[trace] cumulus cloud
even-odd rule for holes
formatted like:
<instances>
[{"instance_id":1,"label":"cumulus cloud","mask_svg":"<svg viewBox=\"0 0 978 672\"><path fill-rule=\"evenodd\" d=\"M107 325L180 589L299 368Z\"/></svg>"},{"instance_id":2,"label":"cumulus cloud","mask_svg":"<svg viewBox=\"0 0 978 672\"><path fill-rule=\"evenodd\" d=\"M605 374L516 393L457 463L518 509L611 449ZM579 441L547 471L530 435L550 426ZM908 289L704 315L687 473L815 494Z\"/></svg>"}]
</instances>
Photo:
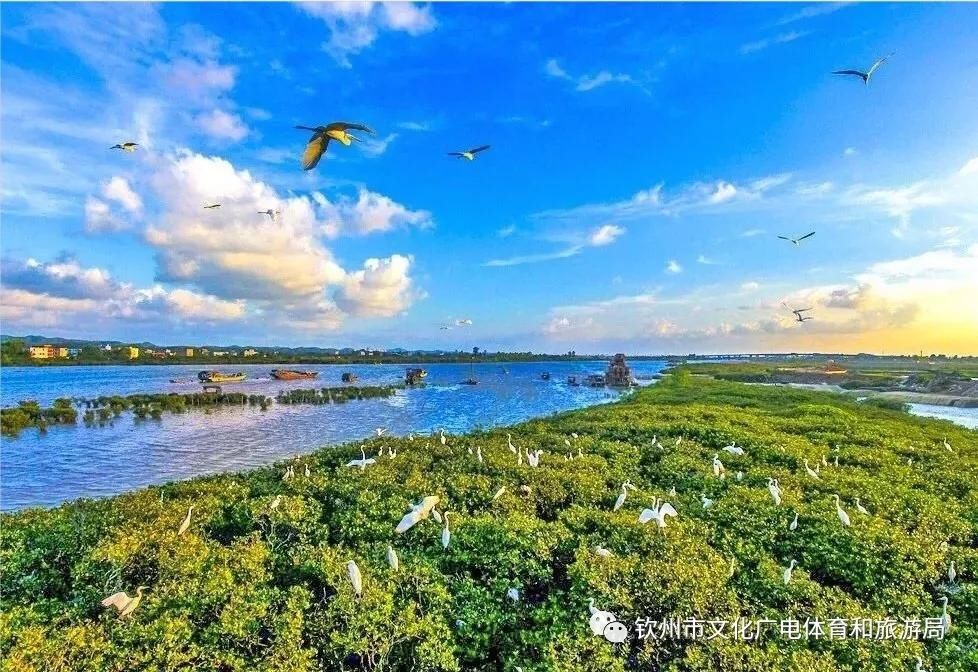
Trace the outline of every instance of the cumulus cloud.
<instances>
[{"instance_id":1,"label":"cumulus cloud","mask_svg":"<svg viewBox=\"0 0 978 672\"><path fill-rule=\"evenodd\" d=\"M197 116L196 121L200 129L207 135L216 139L238 141L247 136L250 131L239 115L218 109L215 109Z\"/></svg>"},{"instance_id":2,"label":"cumulus cloud","mask_svg":"<svg viewBox=\"0 0 978 672\"><path fill-rule=\"evenodd\" d=\"M682 270L682 266L675 260L669 260L666 265L666 271L673 274L679 274Z\"/></svg>"},{"instance_id":3,"label":"cumulus cloud","mask_svg":"<svg viewBox=\"0 0 978 672\"><path fill-rule=\"evenodd\" d=\"M343 67L352 67L349 57L359 53L372 45L382 32L401 32L411 36L417 36L432 31L437 24L430 5L424 5L408 2L302 2L299 6L306 13L323 21L329 29L329 38L323 45L323 49Z\"/></svg>"},{"instance_id":4,"label":"cumulus cloud","mask_svg":"<svg viewBox=\"0 0 978 672\"><path fill-rule=\"evenodd\" d=\"M86 198L84 208L85 230L89 233L117 232L130 228L131 224L123 214L114 210L110 202L114 203L119 206L130 215L138 215L141 211L143 206L141 197L133 191L126 179L116 176L103 183L101 191L102 198L90 195Z\"/></svg>"},{"instance_id":5,"label":"cumulus cloud","mask_svg":"<svg viewBox=\"0 0 978 672\"><path fill-rule=\"evenodd\" d=\"M118 203L129 212L139 212L142 208L142 201L139 195L134 192L126 179L117 176L112 178L103 185L103 195L108 199Z\"/></svg>"},{"instance_id":6,"label":"cumulus cloud","mask_svg":"<svg viewBox=\"0 0 978 672\"><path fill-rule=\"evenodd\" d=\"M336 303L343 310L356 316L386 317L395 315L407 309L416 297L412 291L412 283L409 272L412 261L410 257L395 254L387 259L372 258L365 261L362 269L348 274L336 295Z\"/></svg>"},{"instance_id":7,"label":"cumulus cloud","mask_svg":"<svg viewBox=\"0 0 978 672\"><path fill-rule=\"evenodd\" d=\"M322 230L327 236L334 237L344 233L362 235L389 231L396 228L407 227L429 228L434 224L430 212L423 210L412 210L384 195L360 188L355 200L345 196L339 197L332 202L320 193L313 194L313 199L320 208L325 220Z\"/></svg>"}]
</instances>

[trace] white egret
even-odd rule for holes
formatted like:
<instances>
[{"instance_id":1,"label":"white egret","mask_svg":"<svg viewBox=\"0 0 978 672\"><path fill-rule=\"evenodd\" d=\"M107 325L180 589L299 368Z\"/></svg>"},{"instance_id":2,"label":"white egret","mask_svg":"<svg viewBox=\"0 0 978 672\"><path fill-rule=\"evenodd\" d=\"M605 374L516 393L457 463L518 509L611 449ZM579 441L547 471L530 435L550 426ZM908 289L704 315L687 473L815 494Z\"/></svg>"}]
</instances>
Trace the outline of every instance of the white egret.
<instances>
[{"instance_id":1,"label":"white egret","mask_svg":"<svg viewBox=\"0 0 978 672\"><path fill-rule=\"evenodd\" d=\"M443 522L443 518L441 513L436 509L433 508L431 512L432 516L436 522L440 524Z\"/></svg>"},{"instance_id":2,"label":"white egret","mask_svg":"<svg viewBox=\"0 0 978 672\"><path fill-rule=\"evenodd\" d=\"M624 503L626 499L627 493L627 489L630 488L636 490L637 488L627 480L621 485L621 493L618 497L613 507L613 511L617 511L621 508Z\"/></svg>"},{"instance_id":3,"label":"white egret","mask_svg":"<svg viewBox=\"0 0 978 672\"><path fill-rule=\"evenodd\" d=\"M380 437L387 431L386 428L380 427L379 427L374 430L378 438L379 437Z\"/></svg>"},{"instance_id":4,"label":"white egret","mask_svg":"<svg viewBox=\"0 0 978 672\"><path fill-rule=\"evenodd\" d=\"M736 478L738 482L743 480L743 477L744 475L742 471L738 471L736 475Z\"/></svg>"},{"instance_id":5,"label":"white egret","mask_svg":"<svg viewBox=\"0 0 978 672\"><path fill-rule=\"evenodd\" d=\"M523 459L522 448L521 448L517 450L517 460L518 466L522 466L523 464Z\"/></svg>"},{"instance_id":6,"label":"white egret","mask_svg":"<svg viewBox=\"0 0 978 672\"><path fill-rule=\"evenodd\" d=\"M275 510L280 506L282 499L281 495L277 495L272 501L269 506L270 510Z\"/></svg>"},{"instance_id":7,"label":"white egret","mask_svg":"<svg viewBox=\"0 0 978 672\"><path fill-rule=\"evenodd\" d=\"M945 449L949 452L953 452L951 444L950 444L945 436L943 439L943 445Z\"/></svg>"},{"instance_id":8,"label":"white egret","mask_svg":"<svg viewBox=\"0 0 978 672\"><path fill-rule=\"evenodd\" d=\"M949 583L953 584L956 580L957 574L954 561L951 561L949 568L947 572Z\"/></svg>"},{"instance_id":9,"label":"white egret","mask_svg":"<svg viewBox=\"0 0 978 672\"><path fill-rule=\"evenodd\" d=\"M569 440L570 439L565 438L564 441L566 447L571 448L571 444Z\"/></svg>"},{"instance_id":10,"label":"white egret","mask_svg":"<svg viewBox=\"0 0 978 672\"><path fill-rule=\"evenodd\" d=\"M481 446L478 446L476 452L476 456L480 464L484 462L483 455L481 450Z\"/></svg>"},{"instance_id":11,"label":"white egret","mask_svg":"<svg viewBox=\"0 0 978 672\"><path fill-rule=\"evenodd\" d=\"M508 447L510 451L514 454L517 454L517 449L512 442L510 434L507 434Z\"/></svg>"},{"instance_id":12,"label":"white egret","mask_svg":"<svg viewBox=\"0 0 978 672\"><path fill-rule=\"evenodd\" d=\"M191 519L193 510L193 506L190 506L187 512L186 516L183 520L178 529L177 535L179 536L185 533L189 527L191 523Z\"/></svg>"},{"instance_id":13,"label":"white egret","mask_svg":"<svg viewBox=\"0 0 978 672\"><path fill-rule=\"evenodd\" d=\"M855 506L858 512L866 515L870 515L868 510L860 503L860 499L857 497L855 500Z\"/></svg>"},{"instance_id":14,"label":"white egret","mask_svg":"<svg viewBox=\"0 0 978 672\"><path fill-rule=\"evenodd\" d=\"M577 439L579 438L577 433L576 432L572 432L571 434L572 438L576 440Z\"/></svg>"},{"instance_id":15,"label":"white egret","mask_svg":"<svg viewBox=\"0 0 978 672\"><path fill-rule=\"evenodd\" d=\"M428 518L440 500L439 496L429 496L424 498L417 505L411 505L410 510L402 519L396 527L395 532L400 534L405 532L419 522Z\"/></svg>"},{"instance_id":16,"label":"white egret","mask_svg":"<svg viewBox=\"0 0 978 672\"><path fill-rule=\"evenodd\" d=\"M682 435L677 438L675 443L675 447L678 448L682 442L684 438Z\"/></svg>"},{"instance_id":17,"label":"white egret","mask_svg":"<svg viewBox=\"0 0 978 672\"><path fill-rule=\"evenodd\" d=\"M835 501L837 509L837 514L840 520L844 526L850 526L851 523L848 515L842 508L840 502L840 497L836 493L833 497Z\"/></svg>"},{"instance_id":18,"label":"white egret","mask_svg":"<svg viewBox=\"0 0 978 672\"><path fill-rule=\"evenodd\" d=\"M470 161L474 160L476 154L489 149L491 145L483 145L469 150L448 152L448 155L466 159Z\"/></svg>"},{"instance_id":19,"label":"white egret","mask_svg":"<svg viewBox=\"0 0 978 672\"><path fill-rule=\"evenodd\" d=\"M307 463L304 468L304 474L306 478L310 478L311 473L310 469Z\"/></svg>"},{"instance_id":20,"label":"white egret","mask_svg":"<svg viewBox=\"0 0 978 672\"><path fill-rule=\"evenodd\" d=\"M520 593L518 589L514 587L510 587L507 591L507 597L514 602L520 602Z\"/></svg>"},{"instance_id":21,"label":"white egret","mask_svg":"<svg viewBox=\"0 0 978 672\"><path fill-rule=\"evenodd\" d=\"M717 453L715 453L712 463L712 467L714 476L720 478L725 478L725 469L722 463L719 459Z\"/></svg>"},{"instance_id":22,"label":"white egret","mask_svg":"<svg viewBox=\"0 0 978 672\"><path fill-rule=\"evenodd\" d=\"M595 547L595 553L600 556L605 558L610 557L614 554L609 550L600 545Z\"/></svg>"},{"instance_id":23,"label":"white egret","mask_svg":"<svg viewBox=\"0 0 978 672\"><path fill-rule=\"evenodd\" d=\"M474 453L471 447L472 446L467 446L467 451L469 455L473 455Z\"/></svg>"},{"instance_id":24,"label":"white egret","mask_svg":"<svg viewBox=\"0 0 978 672\"><path fill-rule=\"evenodd\" d=\"M391 569L395 571L399 570L399 560L397 555L395 551L391 545L389 545L387 550L386 557L388 563Z\"/></svg>"},{"instance_id":25,"label":"white egret","mask_svg":"<svg viewBox=\"0 0 978 672\"><path fill-rule=\"evenodd\" d=\"M771 496L776 506L779 506L781 502L781 491L777 484L776 480L772 478L768 478L768 489Z\"/></svg>"},{"instance_id":26,"label":"white egret","mask_svg":"<svg viewBox=\"0 0 978 672\"><path fill-rule=\"evenodd\" d=\"M347 568L350 581L355 593L358 598L362 596L362 576L359 568L353 559L347 562Z\"/></svg>"},{"instance_id":27,"label":"white egret","mask_svg":"<svg viewBox=\"0 0 978 672\"><path fill-rule=\"evenodd\" d=\"M923 666L923 662L922 658L918 656L916 659L915 672L928 672Z\"/></svg>"},{"instance_id":28,"label":"white egret","mask_svg":"<svg viewBox=\"0 0 978 672\"><path fill-rule=\"evenodd\" d=\"M742 447L736 445L735 441L729 445L722 448L722 449L732 455L743 456L745 452Z\"/></svg>"},{"instance_id":29,"label":"white egret","mask_svg":"<svg viewBox=\"0 0 978 672\"><path fill-rule=\"evenodd\" d=\"M789 525L789 530L794 532L797 528L799 523L799 517L797 513L796 513L792 521Z\"/></svg>"},{"instance_id":30,"label":"white egret","mask_svg":"<svg viewBox=\"0 0 978 672\"><path fill-rule=\"evenodd\" d=\"M823 455L821 459L821 465L827 467L828 465L827 456L825 455Z\"/></svg>"},{"instance_id":31,"label":"white egret","mask_svg":"<svg viewBox=\"0 0 978 672\"><path fill-rule=\"evenodd\" d=\"M820 480L819 474L810 468L806 458L804 461L804 467L807 475L812 478L816 480Z\"/></svg>"},{"instance_id":32,"label":"white egret","mask_svg":"<svg viewBox=\"0 0 978 672\"><path fill-rule=\"evenodd\" d=\"M352 467L359 467L364 470L368 465L376 463L376 458L367 458L365 454L364 446L360 447L362 457L359 460L355 459L348 462L345 466Z\"/></svg>"},{"instance_id":33,"label":"white egret","mask_svg":"<svg viewBox=\"0 0 978 672\"><path fill-rule=\"evenodd\" d=\"M446 445L447 441L446 437L444 433L444 430L439 430L440 437L440 441L441 445Z\"/></svg>"},{"instance_id":34,"label":"white egret","mask_svg":"<svg viewBox=\"0 0 978 672\"><path fill-rule=\"evenodd\" d=\"M450 543L451 535L449 528L448 519L449 513L445 511L444 518L444 528L442 532L441 540L443 549L447 549Z\"/></svg>"},{"instance_id":35,"label":"white egret","mask_svg":"<svg viewBox=\"0 0 978 672\"><path fill-rule=\"evenodd\" d=\"M790 581L792 576L792 572L797 563L796 564L796 560L792 559L788 568L784 572L783 577L783 581L786 586Z\"/></svg>"},{"instance_id":36,"label":"white egret","mask_svg":"<svg viewBox=\"0 0 978 672\"><path fill-rule=\"evenodd\" d=\"M499 498L504 494L506 490L506 486L501 486L496 492L493 496L491 501L495 501Z\"/></svg>"},{"instance_id":37,"label":"white egret","mask_svg":"<svg viewBox=\"0 0 978 672\"><path fill-rule=\"evenodd\" d=\"M839 465L838 456L837 454L834 458L834 465L837 469Z\"/></svg>"},{"instance_id":38,"label":"white egret","mask_svg":"<svg viewBox=\"0 0 978 672\"><path fill-rule=\"evenodd\" d=\"M709 508L713 506L714 500L708 498L704 493L701 497L702 507L704 510Z\"/></svg>"},{"instance_id":39,"label":"white egret","mask_svg":"<svg viewBox=\"0 0 978 672\"><path fill-rule=\"evenodd\" d=\"M948 612L948 599L947 595L942 597L943 608L941 617L943 626L945 633L949 631L951 627L951 618Z\"/></svg>"},{"instance_id":40,"label":"white egret","mask_svg":"<svg viewBox=\"0 0 978 672\"><path fill-rule=\"evenodd\" d=\"M101 601L102 607L114 607L117 611L120 619L130 617L133 611L137 608L141 601L143 596L143 592L146 586L138 586L136 590L136 595L130 598L125 591L121 591L113 594Z\"/></svg>"},{"instance_id":41,"label":"white egret","mask_svg":"<svg viewBox=\"0 0 978 672\"><path fill-rule=\"evenodd\" d=\"M653 503L653 508L647 508L642 511L639 516L639 523L644 524L654 519L657 525L662 531L666 526L666 516L678 517L678 513L674 507L668 502L660 502L657 497ZM705 496L704 498L704 509L708 507Z\"/></svg>"},{"instance_id":42,"label":"white egret","mask_svg":"<svg viewBox=\"0 0 978 672\"><path fill-rule=\"evenodd\" d=\"M670 489L669 494L672 498L677 496L677 492L675 486L672 486Z\"/></svg>"}]
</instances>

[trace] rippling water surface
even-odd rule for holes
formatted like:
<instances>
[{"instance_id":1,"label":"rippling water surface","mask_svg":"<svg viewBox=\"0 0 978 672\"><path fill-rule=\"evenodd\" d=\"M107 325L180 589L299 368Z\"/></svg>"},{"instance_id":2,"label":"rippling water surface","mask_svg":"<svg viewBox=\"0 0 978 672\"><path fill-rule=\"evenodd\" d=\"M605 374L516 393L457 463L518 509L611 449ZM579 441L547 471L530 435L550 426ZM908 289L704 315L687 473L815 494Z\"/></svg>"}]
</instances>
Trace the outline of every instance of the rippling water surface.
<instances>
[{"instance_id":1,"label":"rippling water surface","mask_svg":"<svg viewBox=\"0 0 978 672\"><path fill-rule=\"evenodd\" d=\"M0 438L0 509L9 510L37 505L48 506L81 497L108 496L142 486L201 475L258 466L324 446L367 437L379 426L398 436L442 428L454 434L478 427L506 424L616 399L617 393L608 389L567 386L565 378L603 372L607 362L497 363L474 365L477 387L458 384L470 375L469 364L427 364L427 386L399 391L395 397L319 406L273 404L265 413L255 408L222 408L207 414L198 410L176 415L165 413L161 421L135 419L127 412L107 427L85 427L80 417L77 426L51 427L44 436L34 429L25 430L18 438ZM192 392L201 389L195 378L200 366L82 366L76 367L5 367L0 375L0 404L7 406L29 398L48 406L57 397L81 397L148 392ZM225 366L224 370L246 371L246 382L224 386L225 390L273 396L281 389L338 386L342 371L355 371L362 386L402 383L405 365L338 366L334 365L305 365L300 368L320 371L316 381L279 382L269 377L270 365ZM633 373L644 383L666 366L662 361L631 362ZM539 377L545 370L553 375L548 382Z\"/></svg>"}]
</instances>

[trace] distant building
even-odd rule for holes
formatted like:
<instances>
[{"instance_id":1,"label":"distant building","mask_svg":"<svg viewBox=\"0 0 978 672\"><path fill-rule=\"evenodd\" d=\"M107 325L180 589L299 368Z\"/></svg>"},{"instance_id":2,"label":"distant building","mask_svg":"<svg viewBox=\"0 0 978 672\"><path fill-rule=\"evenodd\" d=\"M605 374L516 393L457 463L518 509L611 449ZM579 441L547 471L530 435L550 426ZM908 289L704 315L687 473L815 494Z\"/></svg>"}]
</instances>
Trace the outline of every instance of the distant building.
<instances>
[{"instance_id":1,"label":"distant building","mask_svg":"<svg viewBox=\"0 0 978 672\"><path fill-rule=\"evenodd\" d=\"M250 357L255 356L259 354L257 350L249 348L243 351L243 355L246 357Z\"/></svg>"},{"instance_id":2,"label":"distant building","mask_svg":"<svg viewBox=\"0 0 978 672\"><path fill-rule=\"evenodd\" d=\"M106 351L112 351L112 349L113 349L111 344L105 344L102 349Z\"/></svg>"},{"instance_id":3,"label":"distant building","mask_svg":"<svg viewBox=\"0 0 978 672\"><path fill-rule=\"evenodd\" d=\"M189 358L195 357L194 356L194 349L192 348L186 348L185 351L185 356Z\"/></svg>"},{"instance_id":4,"label":"distant building","mask_svg":"<svg viewBox=\"0 0 978 672\"><path fill-rule=\"evenodd\" d=\"M216 357L222 357L227 355L229 353L226 351L215 351L211 354ZM203 349L202 352L203 354Z\"/></svg>"},{"instance_id":5,"label":"distant building","mask_svg":"<svg viewBox=\"0 0 978 672\"><path fill-rule=\"evenodd\" d=\"M29 354L32 359L51 359L59 357L59 350L61 349L51 345L42 345L38 346L30 346L29 350ZM65 347L66 354L63 356L67 357L67 349Z\"/></svg>"},{"instance_id":6,"label":"distant building","mask_svg":"<svg viewBox=\"0 0 978 672\"><path fill-rule=\"evenodd\" d=\"M73 358L78 357L81 353L81 349L79 348L69 348L68 351L69 356Z\"/></svg>"},{"instance_id":7,"label":"distant building","mask_svg":"<svg viewBox=\"0 0 978 672\"><path fill-rule=\"evenodd\" d=\"M132 346L128 346L128 357L130 360L134 359L138 359L140 352L138 347Z\"/></svg>"},{"instance_id":8,"label":"distant building","mask_svg":"<svg viewBox=\"0 0 978 672\"><path fill-rule=\"evenodd\" d=\"M57 347L57 354L59 358L69 358L69 348L65 347Z\"/></svg>"}]
</instances>

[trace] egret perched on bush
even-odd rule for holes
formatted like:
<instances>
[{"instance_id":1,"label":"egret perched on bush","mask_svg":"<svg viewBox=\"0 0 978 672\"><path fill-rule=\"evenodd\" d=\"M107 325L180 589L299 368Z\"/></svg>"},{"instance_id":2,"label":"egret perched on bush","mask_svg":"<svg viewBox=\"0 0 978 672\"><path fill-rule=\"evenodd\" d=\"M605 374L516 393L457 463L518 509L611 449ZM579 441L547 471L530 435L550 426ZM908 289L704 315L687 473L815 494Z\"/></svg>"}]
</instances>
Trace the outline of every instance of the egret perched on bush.
<instances>
[{"instance_id":1,"label":"egret perched on bush","mask_svg":"<svg viewBox=\"0 0 978 672\"><path fill-rule=\"evenodd\" d=\"M447 441L447 439L445 435L443 430L440 430L440 442L442 446L446 445Z\"/></svg>"},{"instance_id":2,"label":"egret perched on bush","mask_svg":"<svg viewBox=\"0 0 978 672\"><path fill-rule=\"evenodd\" d=\"M418 504L410 506L410 511L404 516L395 529L395 533L403 533L419 522L429 517L440 500L439 496L428 496L423 499Z\"/></svg>"},{"instance_id":3,"label":"egret perched on bush","mask_svg":"<svg viewBox=\"0 0 978 672\"><path fill-rule=\"evenodd\" d=\"M954 561L951 561L949 568L947 572L948 579L950 584L954 584L955 580L956 580L957 574Z\"/></svg>"},{"instance_id":4,"label":"egret perched on bush","mask_svg":"<svg viewBox=\"0 0 978 672\"><path fill-rule=\"evenodd\" d=\"M836 493L833 497L835 501L837 509L837 514L840 520L844 526L850 526L851 523L848 515L842 508L840 502L840 497Z\"/></svg>"},{"instance_id":5,"label":"egret perched on bush","mask_svg":"<svg viewBox=\"0 0 978 672\"><path fill-rule=\"evenodd\" d=\"M278 508L281 503L282 499L282 495L277 495L272 501L269 506L270 510L274 510Z\"/></svg>"},{"instance_id":6,"label":"egret perched on bush","mask_svg":"<svg viewBox=\"0 0 978 672\"><path fill-rule=\"evenodd\" d=\"M950 444L945 436L943 439L943 445L945 449L949 452L953 452L953 450L951 444Z\"/></svg>"},{"instance_id":7,"label":"egret perched on bush","mask_svg":"<svg viewBox=\"0 0 978 672\"><path fill-rule=\"evenodd\" d=\"M792 572L797 563L796 564L796 560L792 559L788 568L784 572L783 577L783 581L786 586L790 581L792 576Z\"/></svg>"},{"instance_id":8,"label":"egret perched on bush","mask_svg":"<svg viewBox=\"0 0 978 672\"><path fill-rule=\"evenodd\" d=\"M621 493L618 497L613 507L613 511L618 511L623 505L626 499L627 495L627 489L630 488L634 490L637 490L636 486L635 486L628 481L625 481L621 487Z\"/></svg>"},{"instance_id":9,"label":"egret perched on bush","mask_svg":"<svg viewBox=\"0 0 978 672\"><path fill-rule=\"evenodd\" d=\"M743 480L743 477L744 475L742 471L738 471L736 475L736 479L738 482Z\"/></svg>"},{"instance_id":10,"label":"egret perched on bush","mask_svg":"<svg viewBox=\"0 0 978 672\"><path fill-rule=\"evenodd\" d=\"M645 524L654 519L658 527L662 531L666 526L666 516L678 516L676 509L668 502L660 502L659 498L655 498L652 509L646 508L640 514L638 520L639 524ZM704 508L708 508L707 501L704 495ZM711 500L710 505L713 505Z\"/></svg>"},{"instance_id":11,"label":"egret perched on bush","mask_svg":"<svg viewBox=\"0 0 978 672\"><path fill-rule=\"evenodd\" d=\"M725 478L725 469L721 461L720 461L717 453L715 453L712 464L713 472L714 476L720 478Z\"/></svg>"},{"instance_id":12,"label":"egret perched on bush","mask_svg":"<svg viewBox=\"0 0 978 672\"><path fill-rule=\"evenodd\" d=\"M860 499L857 497L855 500L855 506L857 511L865 515L870 515L868 510L860 503Z\"/></svg>"},{"instance_id":13,"label":"egret perched on bush","mask_svg":"<svg viewBox=\"0 0 978 672\"><path fill-rule=\"evenodd\" d=\"M705 493L701 497L702 507L704 510L709 508L713 506L714 500L707 497Z\"/></svg>"},{"instance_id":14,"label":"egret perched on bush","mask_svg":"<svg viewBox=\"0 0 978 672\"><path fill-rule=\"evenodd\" d=\"M359 460L355 459L348 462L345 466L352 467L360 467L362 471L367 466L376 462L376 458L366 458L364 446L360 447L362 457Z\"/></svg>"},{"instance_id":15,"label":"egret perched on bush","mask_svg":"<svg viewBox=\"0 0 978 672\"><path fill-rule=\"evenodd\" d=\"M506 486L501 486L496 492L493 496L491 501L495 501L500 497L503 495L506 490Z\"/></svg>"},{"instance_id":16,"label":"egret perched on bush","mask_svg":"<svg viewBox=\"0 0 978 672\"><path fill-rule=\"evenodd\" d=\"M780 488L777 483L776 479L770 478L768 480L768 489L771 496L776 506L780 505L781 501L781 492Z\"/></svg>"},{"instance_id":17,"label":"egret perched on bush","mask_svg":"<svg viewBox=\"0 0 978 672\"><path fill-rule=\"evenodd\" d=\"M804 467L807 475L815 480L820 480L820 477L818 473L810 468L806 458L804 461Z\"/></svg>"},{"instance_id":18,"label":"egret perched on bush","mask_svg":"<svg viewBox=\"0 0 978 672\"><path fill-rule=\"evenodd\" d=\"M799 523L799 517L797 513L796 513L793 520L792 521L789 525L789 530L794 532L797 528Z\"/></svg>"},{"instance_id":19,"label":"egret perched on bush","mask_svg":"<svg viewBox=\"0 0 978 672\"><path fill-rule=\"evenodd\" d=\"M178 529L177 535L180 536L186 532L190 525L192 516L193 506L189 506L186 516L184 519Z\"/></svg>"},{"instance_id":20,"label":"egret perched on bush","mask_svg":"<svg viewBox=\"0 0 978 672\"><path fill-rule=\"evenodd\" d=\"M614 554L609 550L600 545L595 547L595 553L600 556L605 558L610 557Z\"/></svg>"},{"instance_id":21,"label":"egret perched on bush","mask_svg":"<svg viewBox=\"0 0 978 672\"><path fill-rule=\"evenodd\" d=\"M390 544L387 549L386 558L389 565L392 570L397 571L399 567L399 560L397 555L395 551Z\"/></svg>"},{"instance_id":22,"label":"egret perched on bush","mask_svg":"<svg viewBox=\"0 0 978 672\"><path fill-rule=\"evenodd\" d=\"M918 656L916 659L915 672L928 672L923 666L923 662L922 658Z\"/></svg>"},{"instance_id":23,"label":"egret perched on bush","mask_svg":"<svg viewBox=\"0 0 978 672\"><path fill-rule=\"evenodd\" d=\"M517 449L512 442L510 434L507 434L508 447L510 451L514 454L517 454Z\"/></svg>"},{"instance_id":24,"label":"egret perched on bush","mask_svg":"<svg viewBox=\"0 0 978 672\"><path fill-rule=\"evenodd\" d=\"M129 597L126 592L122 591L115 593L101 601L102 607L114 607L117 611L120 619L130 617L133 611L137 608L141 601L143 596L143 590L147 588L146 586L137 586L135 597Z\"/></svg>"},{"instance_id":25,"label":"egret perched on bush","mask_svg":"<svg viewBox=\"0 0 978 672\"><path fill-rule=\"evenodd\" d=\"M476 450L476 456L480 464L484 462L484 460L483 455L481 450L481 446L478 446Z\"/></svg>"},{"instance_id":26,"label":"egret perched on bush","mask_svg":"<svg viewBox=\"0 0 978 672\"><path fill-rule=\"evenodd\" d=\"M507 597L514 602L520 602L520 594L519 590L515 587L510 587L507 591Z\"/></svg>"},{"instance_id":27,"label":"egret perched on bush","mask_svg":"<svg viewBox=\"0 0 978 672\"><path fill-rule=\"evenodd\" d=\"M743 456L745 452L742 447L737 446L735 441L721 449L725 451L732 455Z\"/></svg>"},{"instance_id":28,"label":"egret perched on bush","mask_svg":"<svg viewBox=\"0 0 978 672\"><path fill-rule=\"evenodd\" d=\"M310 478L311 473L310 469L307 463L304 467L304 474L306 478Z\"/></svg>"},{"instance_id":29,"label":"egret perched on bush","mask_svg":"<svg viewBox=\"0 0 978 672\"><path fill-rule=\"evenodd\" d=\"M951 627L951 618L948 612L948 597L943 595L942 600L943 606L942 613L941 617L943 626L945 633L949 631Z\"/></svg>"},{"instance_id":30,"label":"egret perched on bush","mask_svg":"<svg viewBox=\"0 0 978 672\"><path fill-rule=\"evenodd\" d=\"M349 560L347 563L347 568L350 581L355 593L358 598L362 596L362 576L359 568L354 560Z\"/></svg>"},{"instance_id":31,"label":"egret perched on bush","mask_svg":"<svg viewBox=\"0 0 978 672\"><path fill-rule=\"evenodd\" d=\"M441 541L443 548L447 550L450 543L451 533L449 528L448 519L449 513L445 511L444 518L444 527L442 532Z\"/></svg>"}]
</instances>

